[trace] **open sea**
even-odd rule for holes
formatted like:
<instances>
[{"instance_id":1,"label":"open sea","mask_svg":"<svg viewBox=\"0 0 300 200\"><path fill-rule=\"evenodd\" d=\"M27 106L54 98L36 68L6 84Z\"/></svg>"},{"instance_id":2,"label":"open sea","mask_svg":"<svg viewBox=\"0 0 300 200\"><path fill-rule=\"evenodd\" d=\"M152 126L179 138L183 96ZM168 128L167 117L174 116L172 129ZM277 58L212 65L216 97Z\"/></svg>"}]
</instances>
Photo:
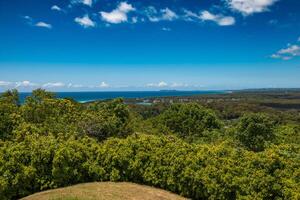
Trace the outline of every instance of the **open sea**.
<instances>
[{"instance_id":1,"label":"open sea","mask_svg":"<svg viewBox=\"0 0 300 200\"><path fill-rule=\"evenodd\" d=\"M128 91L112 92L114 91L108 92L55 92L57 98L65 98L69 97L81 103L99 100L111 99L120 97L125 99L128 98L139 98L160 97L181 96L203 95L206 94L219 94L226 93L226 91L180 91L173 90L169 91ZM31 93L21 92L20 95L20 102L23 103L27 97L31 95Z\"/></svg>"}]
</instances>

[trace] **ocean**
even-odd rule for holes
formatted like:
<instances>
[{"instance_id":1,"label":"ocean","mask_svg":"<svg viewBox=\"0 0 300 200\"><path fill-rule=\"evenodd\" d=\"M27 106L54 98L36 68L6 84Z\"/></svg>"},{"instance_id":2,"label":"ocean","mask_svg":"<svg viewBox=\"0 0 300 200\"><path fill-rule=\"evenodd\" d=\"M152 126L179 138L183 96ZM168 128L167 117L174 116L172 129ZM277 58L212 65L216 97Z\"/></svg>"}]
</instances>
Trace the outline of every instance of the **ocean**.
<instances>
[{"instance_id":1,"label":"ocean","mask_svg":"<svg viewBox=\"0 0 300 200\"><path fill-rule=\"evenodd\" d=\"M98 100L100 100L111 99L120 97L121 98L139 98L160 97L181 96L206 95L204 94L221 94L227 92L225 91L176 91L170 90L172 91L128 91L112 92L114 91L108 92L57 92L55 93L57 98L68 98L66 97L72 98L77 101L82 103L87 102ZM20 102L23 103L27 97L31 95L31 93L21 92L20 95Z\"/></svg>"}]
</instances>

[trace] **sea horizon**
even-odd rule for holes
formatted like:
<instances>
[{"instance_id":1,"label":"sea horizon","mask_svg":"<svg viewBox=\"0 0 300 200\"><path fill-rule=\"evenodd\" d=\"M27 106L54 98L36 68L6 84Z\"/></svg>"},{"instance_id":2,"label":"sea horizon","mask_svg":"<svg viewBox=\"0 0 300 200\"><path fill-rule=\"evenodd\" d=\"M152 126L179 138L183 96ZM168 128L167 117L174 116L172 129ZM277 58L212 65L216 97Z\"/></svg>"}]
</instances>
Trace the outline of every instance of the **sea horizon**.
<instances>
[{"instance_id":1,"label":"sea horizon","mask_svg":"<svg viewBox=\"0 0 300 200\"><path fill-rule=\"evenodd\" d=\"M157 91L83 91L69 92L71 91L63 92L52 92L55 93L55 97L60 99L67 98L71 98L78 102L82 103L100 100L104 100L118 98L130 99L135 98L143 99L144 98L166 97L191 96L197 95L214 94L224 94L230 91L231 90L193 90L189 91L177 90L161 90ZM19 92L20 102L24 104L26 97L31 96L32 92Z\"/></svg>"}]
</instances>

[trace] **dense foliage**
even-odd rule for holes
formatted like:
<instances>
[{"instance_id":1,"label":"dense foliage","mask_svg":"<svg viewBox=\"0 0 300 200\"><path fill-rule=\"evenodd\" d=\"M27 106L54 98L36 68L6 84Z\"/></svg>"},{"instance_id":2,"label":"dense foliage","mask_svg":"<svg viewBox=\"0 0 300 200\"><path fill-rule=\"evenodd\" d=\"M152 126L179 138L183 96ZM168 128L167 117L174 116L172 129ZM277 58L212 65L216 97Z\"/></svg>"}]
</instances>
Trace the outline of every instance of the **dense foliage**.
<instances>
[{"instance_id":1,"label":"dense foliage","mask_svg":"<svg viewBox=\"0 0 300 200\"><path fill-rule=\"evenodd\" d=\"M0 96L0 199L16 199L43 190L61 187L83 182L102 181L127 181L159 187L194 199L300 199L300 163L299 126L294 123L282 123L276 122L266 115L261 113L253 114L246 113L237 121L230 122L220 120L213 110L208 109L195 103L183 104L175 104L160 110L161 114L156 114L152 117L147 114L143 116L133 110L120 99L103 102L96 102L88 104L80 104L68 99L55 99L54 94L41 90L35 90L22 106L19 103L17 91L8 91Z\"/></svg>"},{"instance_id":2,"label":"dense foliage","mask_svg":"<svg viewBox=\"0 0 300 200\"><path fill-rule=\"evenodd\" d=\"M274 124L267 116L260 114L249 114L242 117L237 127L237 134L236 134L239 141L246 147L251 150L256 151L262 151L268 143L273 141L275 138L275 133L273 132L273 128Z\"/></svg>"},{"instance_id":3,"label":"dense foliage","mask_svg":"<svg viewBox=\"0 0 300 200\"><path fill-rule=\"evenodd\" d=\"M222 126L220 122L212 111L204 108L198 104L194 103L189 103L187 104L174 104L170 106L167 110L157 117L159 123L164 125L172 131L180 136L180 137L185 138L198 136L202 136L204 131L209 131L214 129L218 129Z\"/></svg>"}]
</instances>

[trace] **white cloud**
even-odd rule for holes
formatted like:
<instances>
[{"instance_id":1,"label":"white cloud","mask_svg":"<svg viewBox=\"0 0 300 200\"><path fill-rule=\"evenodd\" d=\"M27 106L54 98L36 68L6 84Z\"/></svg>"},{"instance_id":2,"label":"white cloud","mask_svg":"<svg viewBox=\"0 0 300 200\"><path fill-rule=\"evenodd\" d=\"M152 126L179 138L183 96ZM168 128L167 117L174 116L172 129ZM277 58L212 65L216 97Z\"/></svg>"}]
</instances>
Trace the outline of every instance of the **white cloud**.
<instances>
[{"instance_id":1,"label":"white cloud","mask_svg":"<svg viewBox=\"0 0 300 200\"><path fill-rule=\"evenodd\" d=\"M222 26L226 26L233 25L235 24L235 20L234 18L230 16L216 15L213 14L208 11L202 11L199 17L201 20L206 21L213 21L219 25Z\"/></svg>"},{"instance_id":2,"label":"white cloud","mask_svg":"<svg viewBox=\"0 0 300 200\"><path fill-rule=\"evenodd\" d=\"M195 17L196 18L199 18L199 16L195 13L189 10L185 9L183 9L183 10L185 14L183 17L185 21L193 21Z\"/></svg>"},{"instance_id":3,"label":"white cloud","mask_svg":"<svg viewBox=\"0 0 300 200\"><path fill-rule=\"evenodd\" d=\"M138 22L138 18L136 17L132 17L132 23L137 23Z\"/></svg>"},{"instance_id":4,"label":"white cloud","mask_svg":"<svg viewBox=\"0 0 300 200\"><path fill-rule=\"evenodd\" d=\"M163 20L168 21L172 21L180 17L173 11L168 8L162 9L159 11L154 7L153 6L149 6L144 12L144 13L149 20L149 21L154 22L162 21Z\"/></svg>"},{"instance_id":5,"label":"white cloud","mask_svg":"<svg viewBox=\"0 0 300 200\"><path fill-rule=\"evenodd\" d=\"M300 47L297 45L292 45L288 47L289 48L279 50L278 53L281 54L289 54L293 56L299 56L300 54Z\"/></svg>"},{"instance_id":6,"label":"white cloud","mask_svg":"<svg viewBox=\"0 0 300 200\"><path fill-rule=\"evenodd\" d=\"M106 12L102 11L100 13L102 20L107 21L105 22L116 24L124 22L127 22L128 20L127 14L130 12L135 10L135 9L132 5L127 3L128 2L121 2L118 6L117 8L110 12Z\"/></svg>"},{"instance_id":7,"label":"white cloud","mask_svg":"<svg viewBox=\"0 0 300 200\"><path fill-rule=\"evenodd\" d=\"M64 87L65 85L65 84L61 82L57 82L51 83L52 82L43 84L43 86L41 87L46 88L51 88L60 87Z\"/></svg>"},{"instance_id":8,"label":"white cloud","mask_svg":"<svg viewBox=\"0 0 300 200\"><path fill-rule=\"evenodd\" d=\"M31 20L33 19L29 16L24 16L23 18L27 20Z\"/></svg>"},{"instance_id":9,"label":"white cloud","mask_svg":"<svg viewBox=\"0 0 300 200\"><path fill-rule=\"evenodd\" d=\"M189 85L188 84L180 83L173 83L172 82L171 87L176 88L188 87Z\"/></svg>"},{"instance_id":10,"label":"white cloud","mask_svg":"<svg viewBox=\"0 0 300 200\"><path fill-rule=\"evenodd\" d=\"M118 10L123 11L121 12L127 13L131 11L134 11L135 9L135 8L131 6L133 5L126 3L128 2L121 2L118 7Z\"/></svg>"},{"instance_id":11,"label":"white cloud","mask_svg":"<svg viewBox=\"0 0 300 200\"><path fill-rule=\"evenodd\" d=\"M166 82L162 81L158 83L158 87L165 87L169 85L166 83Z\"/></svg>"},{"instance_id":12,"label":"white cloud","mask_svg":"<svg viewBox=\"0 0 300 200\"><path fill-rule=\"evenodd\" d=\"M90 19L88 15L83 16L82 18L78 17L76 17L74 21L85 28L91 27L95 27L96 24Z\"/></svg>"},{"instance_id":13,"label":"white cloud","mask_svg":"<svg viewBox=\"0 0 300 200\"><path fill-rule=\"evenodd\" d=\"M151 83L147 84L147 87L167 87L168 85L166 82L162 81L158 83Z\"/></svg>"},{"instance_id":14,"label":"white cloud","mask_svg":"<svg viewBox=\"0 0 300 200\"><path fill-rule=\"evenodd\" d=\"M167 27L164 27L160 30L167 31L171 31L171 29Z\"/></svg>"},{"instance_id":15,"label":"white cloud","mask_svg":"<svg viewBox=\"0 0 300 200\"><path fill-rule=\"evenodd\" d=\"M83 4L88 6L92 6L93 2L92 0L72 0L71 3L72 4Z\"/></svg>"},{"instance_id":16,"label":"white cloud","mask_svg":"<svg viewBox=\"0 0 300 200\"><path fill-rule=\"evenodd\" d=\"M234 25L235 23L235 18L230 16L224 16L221 14L213 14L208 11L202 11L199 15L195 13L188 10L184 10L185 14L184 19L187 21L192 21L195 19L199 19L203 21L212 21L216 23L220 26L227 26Z\"/></svg>"},{"instance_id":17,"label":"white cloud","mask_svg":"<svg viewBox=\"0 0 300 200\"><path fill-rule=\"evenodd\" d=\"M46 28L51 29L52 27L52 25L41 21L36 23L35 24L36 20L35 21L32 17L28 16L23 16L23 18L28 25L33 26L44 28Z\"/></svg>"},{"instance_id":18,"label":"white cloud","mask_svg":"<svg viewBox=\"0 0 300 200\"><path fill-rule=\"evenodd\" d=\"M82 0L83 4L90 6L92 6L92 0L83 0L83 2Z\"/></svg>"},{"instance_id":19,"label":"white cloud","mask_svg":"<svg viewBox=\"0 0 300 200\"><path fill-rule=\"evenodd\" d=\"M83 86L84 85L78 84L74 84L70 83L66 86L69 88L82 88Z\"/></svg>"},{"instance_id":20,"label":"white cloud","mask_svg":"<svg viewBox=\"0 0 300 200\"><path fill-rule=\"evenodd\" d=\"M62 11L62 10L59 6L55 5L54 4L51 8L51 10L58 11Z\"/></svg>"},{"instance_id":21,"label":"white cloud","mask_svg":"<svg viewBox=\"0 0 300 200\"><path fill-rule=\"evenodd\" d=\"M16 82L15 85L16 88L21 87L33 87L38 85L35 83L33 83L27 80L24 81Z\"/></svg>"},{"instance_id":22,"label":"white cloud","mask_svg":"<svg viewBox=\"0 0 300 200\"><path fill-rule=\"evenodd\" d=\"M108 88L109 87L109 83L108 85L107 83L103 81L103 82L100 83L99 87L102 88Z\"/></svg>"},{"instance_id":23,"label":"white cloud","mask_svg":"<svg viewBox=\"0 0 300 200\"><path fill-rule=\"evenodd\" d=\"M177 18L178 18L177 14L168 8L163 9L161 11L162 15L161 19L169 21L171 21Z\"/></svg>"},{"instance_id":24,"label":"white cloud","mask_svg":"<svg viewBox=\"0 0 300 200\"><path fill-rule=\"evenodd\" d=\"M35 24L35 26L45 28L51 29L52 27L52 25L44 22L39 22Z\"/></svg>"},{"instance_id":25,"label":"white cloud","mask_svg":"<svg viewBox=\"0 0 300 200\"><path fill-rule=\"evenodd\" d=\"M14 83L6 81L0 81L0 87L3 86L5 87L10 86Z\"/></svg>"},{"instance_id":26,"label":"white cloud","mask_svg":"<svg viewBox=\"0 0 300 200\"><path fill-rule=\"evenodd\" d=\"M274 54L269 57L276 59L289 60L295 57L296 57L300 56L300 46L296 45L288 45L288 47L286 48L281 49Z\"/></svg>"},{"instance_id":27,"label":"white cloud","mask_svg":"<svg viewBox=\"0 0 300 200\"><path fill-rule=\"evenodd\" d=\"M172 83L168 83L164 81L161 81L157 83L150 83L146 85L147 87L156 88L175 88L173 89L180 88L195 87L197 86L190 86L189 84L183 83L178 83L174 82Z\"/></svg>"},{"instance_id":28,"label":"white cloud","mask_svg":"<svg viewBox=\"0 0 300 200\"><path fill-rule=\"evenodd\" d=\"M157 9L155 7L151 6L149 6L144 12L144 13L151 22L155 22L159 21L159 17L157 17L158 13Z\"/></svg>"},{"instance_id":29,"label":"white cloud","mask_svg":"<svg viewBox=\"0 0 300 200\"><path fill-rule=\"evenodd\" d=\"M268 7L272 6L274 3L278 1L279 0L227 0L227 3L231 9L242 13L242 14L246 16L250 15L254 13L258 13L266 11L268 11Z\"/></svg>"}]
</instances>

